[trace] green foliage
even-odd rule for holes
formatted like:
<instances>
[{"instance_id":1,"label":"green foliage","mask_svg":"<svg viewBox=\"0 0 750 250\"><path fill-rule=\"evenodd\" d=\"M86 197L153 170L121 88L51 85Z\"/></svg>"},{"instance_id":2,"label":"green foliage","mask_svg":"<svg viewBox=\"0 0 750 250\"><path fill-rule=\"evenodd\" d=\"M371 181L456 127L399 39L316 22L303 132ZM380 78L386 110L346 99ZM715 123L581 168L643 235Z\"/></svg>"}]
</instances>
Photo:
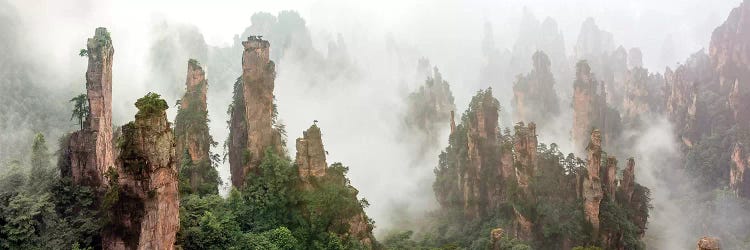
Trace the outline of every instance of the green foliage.
<instances>
[{"instance_id":1,"label":"green foliage","mask_svg":"<svg viewBox=\"0 0 750 250\"><path fill-rule=\"evenodd\" d=\"M84 57L88 56L88 50L86 49L82 49L80 50L78 55L82 57Z\"/></svg>"},{"instance_id":2,"label":"green foliage","mask_svg":"<svg viewBox=\"0 0 750 250\"><path fill-rule=\"evenodd\" d=\"M82 130L83 128L84 122L87 118L90 113L90 109L88 101L88 98L86 94L80 94L69 101L74 103L71 118L72 121L75 117Z\"/></svg>"},{"instance_id":3,"label":"green foliage","mask_svg":"<svg viewBox=\"0 0 750 250\"><path fill-rule=\"evenodd\" d=\"M53 183L55 174L51 168L51 156L48 150L44 137L40 132L36 136L32 145L31 156L31 167L29 177L28 188L31 193L39 193L49 189Z\"/></svg>"},{"instance_id":4,"label":"green foliage","mask_svg":"<svg viewBox=\"0 0 750 250\"><path fill-rule=\"evenodd\" d=\"M296 205L297 199L295 196L298 192L297 187L297 177L296 170L289 160L282 158L275 154L269 149L258 168L255 174L251 173L246 176L245 183L239 195L229 197L229 204L239 219L241 228L246 231L252 231L257 232L269 230L275 228L279 225L289 225L292 221L293 209Z\"/></svg>"},{"instance_id":5,"label":"green foliage","mask_svg":"<svg viewBox=\"0 0 750 250\"><path fill-rule=\"evenodd\" d=\"M201 105L196 104L203 98L199 95L204 88L207 82L203 82L194 88L197 90L188 90L183 98L183 102L196 103L192 105L179 105L178 111L174 125L174 133L178 143L183 144L178 146L184 149L184 152L179 152L182 156L181 165L179 169L180 186L180 193L184 195L191 193L196 193L200 195L214 194L218 194L218 188L222 183L217 170L218 156L211 155L210 148L217 145L209 133L209 121L207 111L203 110ZM197 162L193 162L188 148L191 144L200 150L205 150L201 152L206 159L201 159ZM190 64L197 64L197 60L191 59Z\"/></svg>"},{"instance_id":6,"label":"green foliage","mask_svg":"<svg viewBox=\"0 0 750 250\"><path fill-rule=\"evenodd\" d=\"M146 118L158 115L162 115L168 107L167 102L158 94L152 92L148 92L144 97L140 98L136 101L135 105L138 109L138 113L136 114L136 118Z\"/></svg>"}]
</instances>

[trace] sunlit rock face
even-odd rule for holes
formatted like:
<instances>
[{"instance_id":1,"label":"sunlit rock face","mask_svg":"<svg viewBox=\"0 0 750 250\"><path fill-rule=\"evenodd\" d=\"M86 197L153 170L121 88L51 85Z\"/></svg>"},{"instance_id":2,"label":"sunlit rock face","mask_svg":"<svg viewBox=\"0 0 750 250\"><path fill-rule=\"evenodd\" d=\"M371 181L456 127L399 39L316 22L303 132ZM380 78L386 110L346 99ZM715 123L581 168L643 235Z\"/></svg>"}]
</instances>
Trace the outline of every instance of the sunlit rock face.
<instances>
[{"instance_id":1,"label":"sunlit rock face","mask_svg":"<svg viewBox=\"0 0 750 250\"><path fill-rule=\"evenodd\" d=\"M163 104L163 108L150 112L141 107L134 121L123 126L121 136L118 140L118 158L115 167L106 174L109 185L102 203L108 223L102 231L102 244L104 249L173 249L179 227L179 200L177 162L174 137L166 116L166 102L158 98Z\"/></svg>"},{"instance_id":2,"label":"sunlit rock face","mask_svg":"<svg viewBox=\"0 0 750 250\"><path fill-rule=\"evenodd\" d=\"M512 104L514 121L532 121L538 124L543 128L546 122L553 117L557 116L560 112L559 108L560 104L555 87L555 80L550 68L550 61L547 55L541 51L537 51L533 56L533 70L525 76L519 76L516 81L513 87L513 95Z\"/></svg>"},{"instance_id":3,"label":"sunlit rock face","mask_svg":"<svg viewBox=\"0 0 750 250\"><path fill-rule=\"evenodd\" d=\"M74 183L89 186L98 189L104 186L103 175L108 169L114 165L112 139L112 114L111 110L112 96L112 67L114 51L109 33L105 28L97 28L94 37L88 39L87 43L88 65L86 76L86 86L89 111L81 130L74 133L70 136L69 143L69 169L62 169L63 175L70 176Z\"/></svg>"},{"instance_id":4,"label":"sunlit rock face","mask_svg":"<svg viewBox=\"0 0 750 250\"><path fill-rule=\"evenodd\" d=\"M270 43L257 37L249 37L247 41L242 42L244 49L242 60L242 75L239 81L239 86L235 86L235 101L232 106L230 126L229 158L233 186L241 187L247 174L255 169L261 162L267 148L281 154L283 150L280 133L274 126L276 115L276 108L274 104L274 82L276 74L274 62L269 60Z\"/></svg>"},{"instance_id":5,"label":"sunlit rock face","mask_svg":"<svg viewBox=\"0 0 750 250\"><path fill-rule=\"evenodd\" d=\"M297 164L300 177L304 182L309 176L320 177L325 175L327 166L326 159L326 152L324 149L321 137L321 132L317 125L312 125L309 129L303 132L303 137L296 139L296 146L297 151L295 163Z\"/></svg>"}]
</instances>

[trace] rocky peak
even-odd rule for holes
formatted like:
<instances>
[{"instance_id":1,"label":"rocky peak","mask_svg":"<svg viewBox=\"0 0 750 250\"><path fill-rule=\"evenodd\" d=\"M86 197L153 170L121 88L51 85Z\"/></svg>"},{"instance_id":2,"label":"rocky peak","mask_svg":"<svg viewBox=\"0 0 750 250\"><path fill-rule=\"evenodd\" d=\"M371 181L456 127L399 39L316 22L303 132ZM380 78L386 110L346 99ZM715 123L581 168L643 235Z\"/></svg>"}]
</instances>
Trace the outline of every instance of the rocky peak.
<instances>
[{"instance_id":1,"label":"rocky peak","mask_svg":"<svg viewBox=\"0 0 750 250\"><path fill-rule=\"evenodd\" d=\"M179 103L178 112L174 122L175 127L176 153L179 158L181 183L180 188L181 192L197 193L201 195L206 194L217 194L220 181L218 174L212 163L210 150L211 145L215 143L209 133L207 104L206 99L208 82L205 77L205 73L199 63L193 59L188 60L186 83L186 91Z\"/></svg>"},{"instance_id":2,"label":"rocky peak","mask_svg":"<svg viewBox=\"0 0 750 250\"><path fill-rule=\"evenodd\" d=\"M635 187L635 162L633 158L629 158L626 164L626 168L623 170L622 179L619 187L623 194L627 202L631 202L633 195Z\"/></svg>"},{"instance_id":3,"label":"rocky peak","mask_svg":"<svg viewBox=\"0 0 750 250\"><path fill-rule=\"evenodd\" d=\"M256 36L252 36L242 43L244 49L242 59L242 75L235 89L235 101L233 105L230 126L230 139L229 154L233 186L241 187L247 174L257 168L265 154L265 150L269 148L277 153L283 153L283 148L281 134L274 127L276 120L276 110L274 102L274 82L276 74L274 62L269 60L270 43Z\"/></svg>"},{"instance_id":4,"label":"rocky peak","mask_svg":"<svg viewBox=\"0 0 750 250\"><path fill-rule=\"evenodd\" d=\"M298 167L300 176L302 180L306 180L309 176L320 177L324 176L326 173L327 162L326 164L326 152L324 149L321 137L321 131L317 125L313 124L309 129L303 132L303 137L298 138L296 141L296 147L297 151L296 156L296 163Z\"/></svg>"},{"instance_id":5,"label":"rocky peak","mask_svg":"<svg viewBox=\"0 0 750 250\"><path fill-rule=\"evenodd\" d=\"M537 51L533 56L533 70L525 76L518 77L513 87L513 96L512 103L514 120L521 121L537 121L542 122L546 120L551 116L555 116L559 114L559 102L557 94L555 90L555 80L550 68L550 61L547 55L541 51Z\"/></svg>"},{"instance_id":6,"label":"rocky peak","mask_svg":"<svg viewBox=\"0 0 750 250\"><path fill-rule=\"evenodd\" d=\"M195 123L205 123L205 119L199 118L207 118L207 106L206 99L208 82L205 77L205 73L197 61L191 59L188 63L188 67L186 83L186 92L180 101L179 106L178 115L175 121L175 127L177 146L177 152L180 157L187 150L193 162L197 162L209 158L210 140L208 133L207 124L202 130L197 127L204 127L202 124L192 124Z\"/></svg>"},{"instance_id":7,"label":"rocky peak","mask_svg":"<svg viewBox=\"0 0 750 250\"><path fill-rule=\"evenodd\" d=\"M599 28L593 18L589 17L582 24L576 45L575 44L574 52L577 59L586 59L591 60L604 54L608 53L614 49L614 40L612 34Z\"/></svg>"},{"instance_id":8,"label":"rocky peak","mask_svg":"<svg viewBox=\"0 0 750 250\"><path fill-rule=\"evenodd\" d=\"M588 156L586 168L587 175L584 177L582 194L584 199L584 214L587 221L592 224L594 238L598 238L600 225L599 215L600 203L603 197L603 192L600 179L599 171L601 167L601 160L602 150L601 146L602 138L600 131L595 129L591 132L590 141L586 149Z\"/></svg>"},{"instance_id":9,"label":"rocky peak","mask_svg":"<svg viewBox=\"0 0 750 250\"><path fill-rule=\"evenodd\" d=\"M103 248L108 249L173 249L179 227L178 173L174 138L166 115L167 103L157 94L150 93L136 102L136 106L139 110L135 117L135 121L122 126L122 134L118 141L118 153L117 165L107 173L109 185L103 204L109 223L102 232Z\"/></svg>"},{"instance_id":10,"label":"rocky peak","mask_svg":"<svg viewBox=\"0 0 750 250\"><path fill-rule=\"evenodd\" d=\"M628 62L628 67L632 69L635 68L642 68L643 66L643 57L642 52L640 48L631 48L628 52L628 57L627 64Z\"/></svg>"},{"instance_id":11,"label":"rocky peak","mask_svg":"<svg viewBox=\"0 0 750 250\"><path fill-rule=\"evenodd\" d=\"M720 241L719 238L705 236L707 237L702 237L697 243L697 250L719 250L721 249L720 245Z\"/></svg>"},{"instance_id":12,"label":"rocky peak","mask_svg":"<svg viewBox=\"0 0 750 250\"><path fill-rule=\"evenodd\" d=\"M96 28L94 36L87 41L88 68L86 74L86 86L89 108L82 130L73 133L69 140L69 163L70 169L63 169L63 173L70 176L74 183L99 188L104 185L103 176L109 168L114 165L112 141L112 115L111 111L112 93L112 67L114 51L109 33L105 28Z\"/></svg>"},{"instance_id":13,"label":"rocky peak","mask_svg":"<svg viewBox=\"0 0 750 250\"><path fill-rule=\"evenodd\" d=\"M619 112L606 103L607 93L604 89L604 84L597 80L596 76L591 72L591 68L586 61L579 61L576 66L576 78L574 82L573 104L574 118L572 132L573 142L577 145L583 144L588 140L590 131L594 128L600 128L603 141L606 144L618 136L621 131L621 120Z\"/></svg>"},{"instance_id":14,"label":"rocky peak","mask_svg":"<svg viewBox=\"0 0 750 250\"><path fill-rule=\"evenodd\" d=\"M191 58L188 63L186 82L186 93L181 100L180 105L181 109L190 109L191 105L198 105L197 110L205 112L207 110L206 103L206 95L208 83L205 76L205 72L197 60Z\"/></svg>"}]
</instances>

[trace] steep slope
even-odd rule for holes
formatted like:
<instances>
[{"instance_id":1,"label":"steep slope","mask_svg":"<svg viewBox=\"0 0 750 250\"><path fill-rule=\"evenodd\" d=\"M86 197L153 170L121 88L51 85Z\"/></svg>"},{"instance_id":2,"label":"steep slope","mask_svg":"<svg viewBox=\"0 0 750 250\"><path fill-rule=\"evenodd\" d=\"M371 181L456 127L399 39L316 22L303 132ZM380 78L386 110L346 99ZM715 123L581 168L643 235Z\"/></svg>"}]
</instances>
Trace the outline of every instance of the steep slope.
<instances>
[{"instance_id":1,"label":"steep slope","mask_svg":"<svg viewBox=\"0 0 750 250\"><path fill-rule=\"evenodd\" d=\"M210 150L211 146L216 144L209 133L207 104L206 99L208 82L205 77L205 72L196 60L189 60L188 65L186 83L186 91L179 103L178 112L174 122L175 127L176 151L180 161L180 189L182 194L195 193L200 195L211 194L218 194L218 187L221 182L218 172L215 168Z\"/></svg>"}]
</instances>

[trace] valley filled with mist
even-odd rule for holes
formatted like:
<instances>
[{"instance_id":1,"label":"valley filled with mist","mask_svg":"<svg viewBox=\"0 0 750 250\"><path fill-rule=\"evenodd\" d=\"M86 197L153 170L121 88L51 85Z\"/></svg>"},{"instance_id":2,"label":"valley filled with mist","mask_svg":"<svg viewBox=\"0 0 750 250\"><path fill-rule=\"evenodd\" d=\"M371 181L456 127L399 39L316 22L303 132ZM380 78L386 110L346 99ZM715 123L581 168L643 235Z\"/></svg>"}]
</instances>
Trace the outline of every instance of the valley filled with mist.
<instances>
[{"instance_id":1,"label":"valley filled with mist","mask_svg":"<svg viewBox=\"0 0 750 250\"><path fill-rule=\"evenodd\" d=\"M0 249L696 249L750 249L750 178L750 152L750 1L589 1L341 1L94 1L0 0Z\"/></svg>"}]
</instances>

